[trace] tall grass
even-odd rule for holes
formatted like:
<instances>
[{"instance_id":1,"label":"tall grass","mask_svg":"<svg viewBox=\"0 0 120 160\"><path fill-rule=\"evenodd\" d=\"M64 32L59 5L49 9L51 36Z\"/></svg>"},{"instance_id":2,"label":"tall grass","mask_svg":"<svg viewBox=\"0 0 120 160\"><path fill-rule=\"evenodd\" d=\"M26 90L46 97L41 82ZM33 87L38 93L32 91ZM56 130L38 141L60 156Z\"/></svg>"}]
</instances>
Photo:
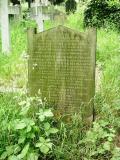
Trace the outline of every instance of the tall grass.
<instances>
[{"instance_id":1,"label":"tall grass","mask_svg":"<svg viewBox=\"0 0 120 160\"><path fill-rule=\"evenodd\" d=\"M9 126L10 124L9 122L13 120L18 117L19 109L19 108L18 104L14 98L16 95L17 94L7 93L9 94L1 93L0 94L0 154L4 151L1 149L5 148L6 144L10 144L9 145L11 144L9 143L12 137L12 134Z\"/></svg>"}]
</instances>

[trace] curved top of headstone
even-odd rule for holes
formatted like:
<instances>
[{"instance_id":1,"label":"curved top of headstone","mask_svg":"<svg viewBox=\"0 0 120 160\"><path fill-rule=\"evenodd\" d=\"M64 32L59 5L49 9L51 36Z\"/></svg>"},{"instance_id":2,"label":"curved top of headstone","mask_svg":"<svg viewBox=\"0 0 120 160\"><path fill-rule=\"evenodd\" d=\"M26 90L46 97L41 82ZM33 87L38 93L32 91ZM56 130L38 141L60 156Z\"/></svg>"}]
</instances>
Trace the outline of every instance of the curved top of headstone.
<instances>
[{"instance_id":1,"label":"curved top of headstone","mask_svg":"<svg viewBox=\"0 0 120 160\"><path fill-rule=\"evenodd\" d=\"M62 25L59 25L59 26L52 28L49 29L42 32L36 34L38 35L41 34L39 35L44 34L45 35L51 33L53 34L57 32L58 34L64 32L62 33L67 33L73 36L81 38L86 38L87 35L88 37L89 32L95 31L95 29L93 28L91 28L85 32L80 32L75 30Z\"/></svg>"}]
</instances>

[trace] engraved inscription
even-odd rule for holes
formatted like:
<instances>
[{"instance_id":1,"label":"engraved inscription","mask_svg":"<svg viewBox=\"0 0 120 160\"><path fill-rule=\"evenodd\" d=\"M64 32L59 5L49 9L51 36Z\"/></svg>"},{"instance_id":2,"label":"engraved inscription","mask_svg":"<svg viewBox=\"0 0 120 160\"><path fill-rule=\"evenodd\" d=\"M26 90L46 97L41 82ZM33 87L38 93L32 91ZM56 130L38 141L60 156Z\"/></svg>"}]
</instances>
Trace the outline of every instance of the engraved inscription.
<instances>
[{"instance_id":1,"label":"engraved inscription","mask_svg":"<svg viewBox=\"0 0 120 160\"><path fill-rule=\"evenodd\" d=\"M58 27L38 34L34 34L33 39L33 45L31 53L30 51L29 64L29 76L28 83L30 94L35 95L38 91L40 89L42 96L47 98L50 103L54 103L57 107L57 109L65 113L78 112L80 108L84 103L86 106L86 115L91 115L92 111L92 102L94 95L95 62L95 45L96 41L91 36L91 34L85 33L77 33L74 31L62 26L58 26ZM95 31L93 34L95 35Z\"/></svg>"}]
</instances>

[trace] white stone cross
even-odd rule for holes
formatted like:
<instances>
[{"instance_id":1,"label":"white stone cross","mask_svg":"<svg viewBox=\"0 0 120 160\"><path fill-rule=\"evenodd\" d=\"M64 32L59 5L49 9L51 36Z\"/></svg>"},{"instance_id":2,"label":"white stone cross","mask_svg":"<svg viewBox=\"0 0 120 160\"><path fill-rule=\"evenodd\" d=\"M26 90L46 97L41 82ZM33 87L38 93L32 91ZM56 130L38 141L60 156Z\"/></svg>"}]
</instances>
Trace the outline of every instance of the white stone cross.
<instances>
[{"instance_id":1,"label":"white stone cross","mask_svg":"<svg viewBox=\"0 0 120 160\"><path fill-rule=\"evenodd\" d=\"M1 26L1 32L2 46L2 52L6 54L9 54L10 52L10 48L11 50L10 45L10 37L9 24L8 9L8 0L0 0L0 12L1 18L0 16L1 22L0 20Z\"/></svg>"},{"instance_id":2,"label":"white stone cross","mask_svg":"<svg viewBox=\"0 0 120 160\"><path fill-rule=\"evenodd\" d=\"M3 53L8 55L9 54L11 49L10 36L9 21L9 14L18 15L20 14L20 7L18 6L8 6L8 0L0 0L0 16L1 32L2 47L2 51Z\"/></svg>"},{"instance_id":3,"label":"white stone cross","mask_svg":"<svg viewBox=\"0 0 120 160\"><path fill-rule=\"evenodd\" d=\"M44 29L44 20L46 20L50 19L50 17L44 14L43 11L43 7L47 7L48 5L48 1L46 0L45 2L45 0L40 2L39 0L36 0L34 4L33 2L31 5L31 18L35 20L38 26L38 32L42 32Z\"/></svg>"}]
</instances>

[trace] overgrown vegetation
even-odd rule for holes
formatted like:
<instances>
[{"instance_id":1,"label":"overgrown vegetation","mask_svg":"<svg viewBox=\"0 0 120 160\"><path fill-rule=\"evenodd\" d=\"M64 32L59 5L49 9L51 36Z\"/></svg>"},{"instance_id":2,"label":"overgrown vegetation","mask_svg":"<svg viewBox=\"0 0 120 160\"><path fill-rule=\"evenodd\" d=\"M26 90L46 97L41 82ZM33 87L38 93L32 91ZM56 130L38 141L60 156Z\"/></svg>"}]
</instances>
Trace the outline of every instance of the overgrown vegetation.
<instances>
[{"instance_id":1,"label":"overgrown vegetation","mask_svg":"<svg viewBox=\"0 0 120 160\"><path fill-rule=\"evenodd\" d=\"M17 118L15 117L9 121L7 123L6 131L9 131L9 141L6 141L0 148L2 153L0 159L4 160L4 159L8 158L9 159L29 159L36 159L41 158L45 159L46 158L48 154L52 153L53 143L53 138L52 134L58 133L58 129L53 127L53 121L52 120L53 114L50 108L47 108L46 103L42 101L39 97L30 97L32 98L27 98L23 101L18 104L21 106L19 112L17 112Z\"/></svg>"},{"instance_id":2,"label":"overgrown vegetation","mask_svg":"<svg viewBox=\"0 0 120 160\"><path fill-rule=\"evenodd\" d=\"M114 27L116 27L119 31L120 27L120 7L119 0L96 0L98 1L94 0L91 0L88 4L85 11L84 16L84 22L85 26L87 26L102 27L110 25L114 25Z\"/></svg>"},{"instance_id":3,"label":"overgrown vegetation","mask_svg":"<svg viewBox=\"0 0 120 160\"><path fill-rule=\"evenodd\" d=\"M6 94L0 93L0 155L2 156L2 160L6 158L12 160L22 159L29 160L31 156L34 159L43 159L68 160L72 159L79 160L119 160L120 158L120 113L120 59L120 49L119 45L120 41L120 36L114 26L109 24L108 26L97 30L97 44L96 63L100 66L99 69L102 73L100 90L96 91L95 100L95 105L96 119L92 127L86 126L81 117L81 113L72 116L71 123L65 123L62 119L56 120L53 116L53 109L50 109L48 104L43 100L37 97L29 98L20 94ZM25 73L25 62L21 58L22 52L27 53L26 36L26 30L27 26L32 26L31 22L24 21L19 24L11 24L13 51L9 57L0 54L0 71L1 87L7 83L9 85L10 81L14 81L13 77L17 74L20 79ZM67 18L65 25L71 28L83 31L83 23L84 15L81 7L81 9L74 14L70 14ZM47 29L57 24L49 22L45 22L45 26ZM25 78L18 83L22 88L25 84Z\"/></svg>"}]
</instances>

